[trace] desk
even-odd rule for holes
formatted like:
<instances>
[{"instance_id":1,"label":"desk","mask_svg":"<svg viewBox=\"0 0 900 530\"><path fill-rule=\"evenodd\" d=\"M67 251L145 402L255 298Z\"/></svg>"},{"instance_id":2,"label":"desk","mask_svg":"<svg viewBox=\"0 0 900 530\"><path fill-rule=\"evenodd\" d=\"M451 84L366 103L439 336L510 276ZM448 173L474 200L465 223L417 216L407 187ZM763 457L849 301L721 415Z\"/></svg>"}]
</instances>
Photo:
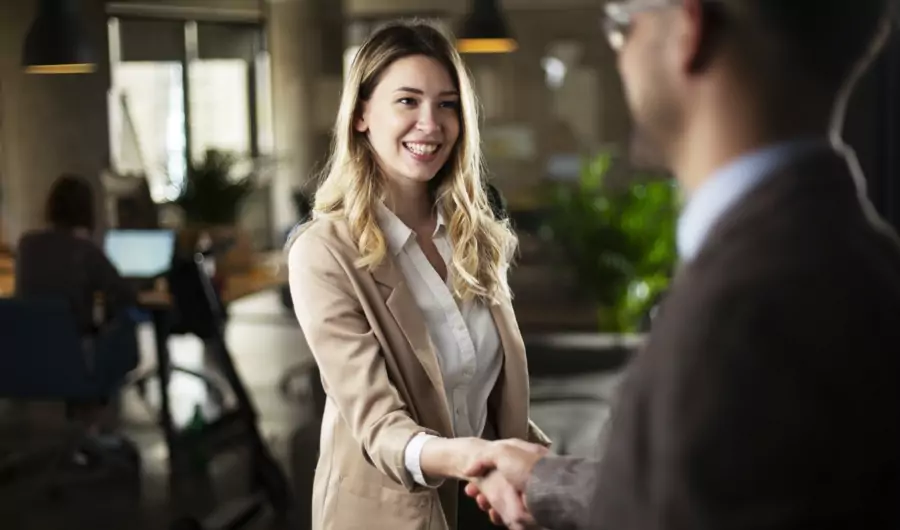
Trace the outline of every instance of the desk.
<instances>
[{"instance_id":1,"label":"desk","mask_svg":"<svg viewBox=\"0 0 900 530\"><path fill-rule=\"evenodd\" d=\"M11 296L14 289L14 261L12 255L0 250L0 297L5 296Z\"/></svg>"},{"instance_id":2,"label":"desk","mask_svg":"<svg viewBox=\"0 0 900 530\"><path fill-rule=\"evenodd\" d=\"M254 267L246 273L235 274L226 278L221 296L223 303L227 304L245 297L286 284L288 280L287 265L282 250L257 254Z\"/></svg>"},{"instance_id":3,"label":"desk","mask_svg":"<svg viewBox=\"0 0 900 530\"><path fill-rule=\"evenodd\" d=\"M287 282L287 272L281 250L267 253L262 253L257 256L255 266L247 272L231 275L225 279L223 288L222 299L226 304L263 291L281 286ZM15 287L14 262L12 256L0 254L0 297L9 297L13 295ZM139 294L139 300L142 305L153 306L171 304L166 292L150 291Z\"/></svg>"}]
</instances>

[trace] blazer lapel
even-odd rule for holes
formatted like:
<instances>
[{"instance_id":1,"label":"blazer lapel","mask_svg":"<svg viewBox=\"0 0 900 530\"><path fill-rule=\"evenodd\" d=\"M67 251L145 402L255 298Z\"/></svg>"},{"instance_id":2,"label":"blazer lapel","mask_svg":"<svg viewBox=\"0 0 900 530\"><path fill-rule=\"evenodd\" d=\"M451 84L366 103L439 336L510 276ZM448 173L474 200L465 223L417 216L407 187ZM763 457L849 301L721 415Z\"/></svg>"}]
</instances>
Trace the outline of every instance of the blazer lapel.
<instances>
[{"instance_id":1,"label":"blazer lapel","mask_svg":"<svg viewBox=\"0 0 900 530\"><path fill-rule=\"evenodd\" d=\"M386 306L397 323L415 355L418 359L432 384L437 390L449 423L449 408L444 391L444 385L439 363L424 318L397 265L391 257L387 256L382 263L372 272L376 281L392 289L386 301Z\"/></svg>"},{"instance_id":2,"label":"blazer lapel","mask_svg":"<svg viewBox=\"0 0 900 530\"><path fill-rule=\"evenodd\" d=\"M498 384L491 396L498 438L518 438L525 439L527 435L529 389L525 347L510 302L505 302L500 304L492 304L490 308L501 342L504 358L503 367Z\"/></svg>"}]
</instances>

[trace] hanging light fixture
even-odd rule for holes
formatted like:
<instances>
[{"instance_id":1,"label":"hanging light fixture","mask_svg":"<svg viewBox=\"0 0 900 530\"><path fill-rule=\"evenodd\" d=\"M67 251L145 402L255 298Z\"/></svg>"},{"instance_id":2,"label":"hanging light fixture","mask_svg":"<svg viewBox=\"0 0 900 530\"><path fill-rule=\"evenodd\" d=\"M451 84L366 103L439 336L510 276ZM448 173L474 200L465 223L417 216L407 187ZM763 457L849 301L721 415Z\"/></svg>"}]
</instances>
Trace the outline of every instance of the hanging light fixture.
<instances>
[{"instance_id":1,"label":"hanging light fixture","mask_svg":"<svg viewBox=\"0 0 900 530\"><path fill-rule=\"evenodd\" d=\"M518 46L503 16L496 0L474 0L471 13L466 17L461 28L460 37L457 42L457 47L460 53L508 53L516 50Z\"/></svg>"},{"instance_id":2,"label":"hanging light fixture","mask_svg":"<svg viewBox=\"0 0 900 530\"><path fill-rule=\"evenodd\" d=\"M38 14L26 36L23 49L22 62L27 73L44 74L63 74L90 73L96 71L96 58L78 15L78 0L40 0Z\"/></svg>"}]
</instances>

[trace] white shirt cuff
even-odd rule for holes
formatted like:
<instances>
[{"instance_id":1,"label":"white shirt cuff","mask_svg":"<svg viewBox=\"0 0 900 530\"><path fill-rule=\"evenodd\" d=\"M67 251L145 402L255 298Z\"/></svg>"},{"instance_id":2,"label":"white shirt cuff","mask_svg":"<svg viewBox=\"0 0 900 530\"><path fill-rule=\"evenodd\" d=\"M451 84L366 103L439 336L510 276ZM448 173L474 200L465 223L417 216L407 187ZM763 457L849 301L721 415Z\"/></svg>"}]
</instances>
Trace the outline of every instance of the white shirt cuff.
<instances>
[{"instance_id":1,"label":"white shirt cuff","mask_svg":"<svg viewBox=\"0 0 900 530\"><path fill-rule=\"evenodd\" d=\"M422 486L433 488L440 486L445 481L442 479L435 481L428 481L424 475L421 468L421 452L426 442L437 437L426 433L419 433L412 438L408 443L405 449L404 456L405 467L416 483Z\"/></svg>"}]
</instances>

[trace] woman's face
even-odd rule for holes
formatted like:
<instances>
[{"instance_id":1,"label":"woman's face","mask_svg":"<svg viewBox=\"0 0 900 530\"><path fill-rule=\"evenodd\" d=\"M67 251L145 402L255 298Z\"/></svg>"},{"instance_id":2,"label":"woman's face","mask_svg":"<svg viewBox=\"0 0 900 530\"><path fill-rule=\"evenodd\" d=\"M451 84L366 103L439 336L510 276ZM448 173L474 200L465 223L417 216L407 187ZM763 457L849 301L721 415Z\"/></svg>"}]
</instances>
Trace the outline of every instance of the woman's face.
<instances>
[{"instance_id":1,"label":"woman's face","mask_svg":"<svg viewBox=\"0 0 900 530\"><path fill-rule=\"evenodd\" d=\"M358 132L366 133L375 152L379 166L387 178L398 185L423 184L431 180L445 164L457 141L460 129L459 106L459 94L447 69L434 59L420 55L398 59L386 69L368 101L364 103L362 114L354 125Z\"/></svg>"}]
</instances>

